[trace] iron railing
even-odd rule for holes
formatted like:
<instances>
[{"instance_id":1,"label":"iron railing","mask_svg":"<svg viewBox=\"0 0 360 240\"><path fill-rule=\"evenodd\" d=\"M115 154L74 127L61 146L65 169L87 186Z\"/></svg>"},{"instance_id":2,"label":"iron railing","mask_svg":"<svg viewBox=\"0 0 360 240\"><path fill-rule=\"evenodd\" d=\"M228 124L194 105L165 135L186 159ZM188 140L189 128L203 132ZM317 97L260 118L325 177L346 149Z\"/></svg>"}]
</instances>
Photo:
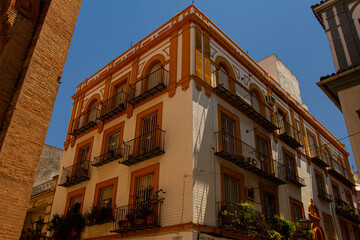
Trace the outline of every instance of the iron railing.
<instances>
[{"instance_id":1,"label":"iron railing","mask_svg":"<svg viewBox=\"0 0 360 240\"><path fill-rule=\"evenodd\" d=\"M311 157L312 161L316 162L319 165L323 167L329 167L330 165L330 157L327 152L323 150L316 145L313 145L309 147L309 154Z\"/></svg>"},{"instance_id":2,"label":"iron railing","mask_svg":"<svg viewBox=\"0 0 360 240\"><path fill-rule=\"evenodd\" d=\"M97 125L98 121L97 119L99 111L97 108L93 108L86 112L84 113L77 118L73 121L72 129L70 134L74 136L76 136Z\"/></svg>"},{"instance_id":3,"label":"iron railing","mask_svg":"<svg viewBox=\"0 0 360 240\"><path fill-rule=\"evenodd\" d=\"M289 123L283 119L280 119L280 139L281 139L291 147L293 148L297 148L302 146L300 143L299 136L300 138L300 131L298 130ZM281 116L277 116L280 118L281 118Z\"/></svg>"},{"instance_id":4,"label":"iron railing","mask_svg":"<svg viewBox=\"0 0 360 240\"><path fill-rule=\"evenodd\" d=\"M104 102L102 104L101 111L99 119L101 120L105 120L110 118L123 111L126 107L127 94L125 92L121 91L115 95Z\"/></svg>"},{"instance_id":5,"label":"iron railing","mask_svg":"<svg viewBox=\"0 0 360 240\"><path fill-rule=\"evenodd\" d=\"M168 86L169 72L163 68L161 68L151 73L145 77L139 80L135 83L130 85L129 98L128 102L133 105L134 105L161 91L167 87Z\"/></svg>"},{"instance_id":6,"label":"iron railing","mask_svg":"<svg viewBox=\"0 0 360 240\"><path fill-rule=\"evenodd\" d=\"M50 190L52 187L52 183L53 181L51 180L36 186L32 188L31 196L33 196L46 191Z\"/></svg>"},{"instance_id":7,"label":"iron railing","mask_svg":"<svg viewBox=\"0 0 360 240\"><path fill-rule=\"evenodd\" d=\"M165 131L159 128L155 129L129 141L124 144L124 157L120 161L120 163L129 166L148 159L165 153L164 147L165 145Z\"/></svg>"},{"instance_id":8,"label":"iron railing","mask_svg":"<svg viewBox=\"0 0 360 240\"><path fill-rule=\"evenodd\" d=\"M252 92L250 92L241 84L236 80L230 77L227 73L220 69L217 70L212 73L212 82L211 84L214 90L241 109L243 111L252 117L253 119L271 132L279 128L276 124L277 115L269 105L258 99L256 95Z\"/></svg>"},{"instance_id":9,"label":"iron railing","mask_svg":"<svg viewBox=\"0 0 360 240\"><path fill-rule=\"evenodd\" d=\"M229 134L224 131L220 131L215 133L214 132L215 150L215 154L239 166L275 183L279 185L286 184L285 177L285 169L283 164L262 153L256 149L238 139L230 134Z\"/></svg>"},{"instance_id":10,"label":"iron railing","mask_svg":"<svg viewBox=\"0 0 360 240\"><path fill-rule=\"evenodd\" d=\"M103 154L94 158L94 160L92 163L92 165L97 167L113 161L119 159L123 156L123 152L124 150L120 147L116 147L118 148L111 149Z\"/></svg>"},{"instance_id":11,"label":"iron railing","mask_svg":"<svg viewBox=\"0 0 360 240\"><path fill-rule=\"evenodd\" d=\"M159 227L160 225L161 207L162 201L157 199L153 199L145 201L139 202L129 205L118 207L115 210L114 216L115 220L113 223L113 228L112 232L124 232L143 229L154 228Z\"/></svg>"},{"instance_id":12,"label":"iron railing","mask_svg":"<svg viewBox=\"0 0 360 240\"><path fill-rule=\"evenodd\" d=\"M87 160L76 163L76 164L73 165L66 168L63 168L63 170L59 184L59 186L68 187L79 183L84 181L89 180L89 168L90 162Z\"/></svg>"},{"instance_id":13,"label":"iron railing","mask_svg":"<svg viewBox=\"0 0 360 240\"><path fill-rule=\"evenodd\" d=\"M305 183L304 179L300 177L295 173L291 172L288 171L287 174L287 180L293 183L298 186L302 187L306 186Z\"/></svg>"},{"instance_id":14,"label":"iron railing","mask_svg":"<svg viewBox=\"0 0 360 240\"><path fill-rule=\"evenodd\" d=\"M328 171L332 174L336 176L342 180L343 182L352 187L355 186L355 181L353 176L351 172L350 172L336 161L334 159L332 162L332 165Z\"/></svg>"},{"instance_id":15,"label":"iron railing","mask_svg":"<svg viewBox=\"0 0 360 240\"><path fill-rule=\"evenodd\" d=\"M330 202L334 201L332 199L332 195L328 194L324 189L318 189L318 197L329 202Z\"/></svg>"},{"instance_id":16,"label":"iron railing","mask_svg":"<svg viewBox=\"0 0 360 240\"><path fill-rule=\"evenodd\" d=\"M336 202L336 213L341 216L352 221L357 224L360 224L360 211L349 203L339 199L336 199L335 204Z\"/></svg>"},{"instance_id":17,"label":"iron railing","mask_svg":"<svg viewBox=\"0 0 360 240\"><path fill-rule=\"evenodd\" d=\"M114 221L114 212L112 206L112 198L108 198L110 199L105 199L100 201L98 205L98 207L94 206L92 207L90 211L85 214L86 225L90 225L101 224Z\"/></svg>"}]
</instances>

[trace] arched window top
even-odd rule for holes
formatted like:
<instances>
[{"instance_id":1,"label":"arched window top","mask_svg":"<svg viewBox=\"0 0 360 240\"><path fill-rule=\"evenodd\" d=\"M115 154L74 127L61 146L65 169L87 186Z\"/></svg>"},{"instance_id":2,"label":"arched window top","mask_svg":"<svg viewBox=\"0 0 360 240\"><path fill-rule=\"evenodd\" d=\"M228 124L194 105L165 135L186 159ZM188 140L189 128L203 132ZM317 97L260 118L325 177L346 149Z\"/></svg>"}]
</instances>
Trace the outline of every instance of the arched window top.
<instances>
[{"instance_id":1,"label":"arched window top","mask_svg":"<svg viewBox=\"0 0 360 240\"><path fill-rule=\"evenodd\" d=\"M151 74L155 72L160 69L162 65L161 62L157 61L149 70L148 74Z\"/></svg>"}]
</instances>

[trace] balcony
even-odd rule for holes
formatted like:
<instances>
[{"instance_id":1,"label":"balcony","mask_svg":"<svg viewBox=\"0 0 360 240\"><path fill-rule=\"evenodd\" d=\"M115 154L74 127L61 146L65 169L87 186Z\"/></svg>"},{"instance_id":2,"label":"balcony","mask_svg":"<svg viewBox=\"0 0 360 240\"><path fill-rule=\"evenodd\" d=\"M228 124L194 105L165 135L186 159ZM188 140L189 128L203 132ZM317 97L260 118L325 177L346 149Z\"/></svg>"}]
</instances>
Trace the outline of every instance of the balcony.
<instances>
[{"instance_id":1,"label":"balcony","mask_svg":"<svg viewBox=\"0 0 360 240\"><path fill-rule=\"evenodd\" d=\"M278 129L278 126L274 123L276 119L276 114L268 105L261 101L256 98L255 94L252 94L239 83L234 79L229 76L223 71L220 69L213 73L214 78L212 84L214 90L226 99L231 102L252 118L258 123L271 132ZM229 82L234 85L234 92L230 91Z\"/></svg>"},{"instance_id":2,"label":"balcony","mask_svg":"<svg viewBox=\"0 0 360 240\"><path fill-rule=\"evenodd\" d=\"M341 180L341 181L349 186L353 187L355 186L355 182L353 176L351 172L347 171L347 169L340 165L340 164L333 160L332 163L332 168L331 166L328 170L329 173Z\"/></svg>"},{"instance_id":3,"label":"balcony","mask_svg":"<svg viewBox=\"0 0 360 240\"><path fill-rule=\"evenodd\" d=\"M104 102L103 101L99 119L103 121L108 119L112 117L125 110L126 106L126 103L127 95L125 92L121 91L115 95Z\"/></svg>"},{"instance_id":4,"label":"balcony","mask_svg":"<svg viewBox=\"0 0 360 240\"><path fill-rule=\"evenodd\" d=\"M253 239L268 239L266 224L264 216L261 212L257 211L255 207L250 205L246 203L234 203L227 201L217 202L216 204L218 216L218 227L223 230L229 231L240 234L254 237ZM235 239L250 239L245 236L244 237Z\"/></svg>"},{"instance_id":5,"label":"balcony","mask_svg":"<svg viewBox=\"0 0 360 240\"><path fill-rule=\"evenodd\" d=\"M291 147L295 149L302 146L299 141L299 137L300 135L299 131L290 124L284 120L280 120L281 129L279 130L281 131L279 136L281 140Z\"/></svg>"},{"instance_id":6,"label":"balcony","mask_svg":"<svg viewBox=\"0 0 360 240\"><path fill-rule=\"evenodd\" d=\"M105 153L99 156L95 157L93 163L92 161L92 166L98 167L103 165L105 164L121 158L123 155L123 149L119 147L117 148L111 149Z\"/></svg>"},{"instance_id":7,"label":"balcony","mask_svg":"<svg viewBox=\"0 0 360 240\"><path fill-rule=\"evenodd\" d=\"M318 192L318 197L323 200L330 202L334 201L332 199L332 195L328 194L324 189L319 189Z\"/></svg>"},{"instance_id":8,"label":"balcony","mask_svg":"<svg viewBox=\"0 0 360 240\"><path fill-rule=\"evenodd\" d=\"M150 97L163 90L167 87L168 83L169 74L168 71L163 68L161 68L151 73L145 77L139 80L135 83L130 85L129 99L128 102L133 105L134 105Z\"/></svg>"},{"instance_id":9,"label":"balcony","mask_svg":"<svg viewBox=\"0 0 360 240\"><path fill-rule=\"evenodd\" d=\"M162 200L155 199L151 200L139 202L133 204L115 208L115 215L114 213L115 220L113 223L113 230L110 231L118 233L132 231L147 229L160 227L160 223L161 209Z\"/></svg>"},{"instance_id":10,"label":"balcony","mask_svg":"<svg viewBox=\"0 0 360 240\"><path fill-rule=\"evenodd\" d=\"M73 165L66 168L63 168L63 170L59 184L59 186L68 187L72 186L79 183L89 180L89 168L90 162L86 160L86 161L79 162Z\"/></svg>"},{"instance_id":11,"label":"balcony","mask_svg":"<svg viewBox=\"0 0 360 240\"><path fill-rule=\"evenodd\" d=\"M310 150L311 160L322 167L324 167L325 168L330 166L330 162L329 157L325 151L321 150L322 149L315 145L311 146L310 145Z\"/></svg>"},{"instance_id":12,"label":"balcony","mask_svg":"<svg viewBox=\"0 0 360 240\"><path fill-rule=\"evenodd\" d=\"M338 199L335 201L336 205L336 213L340 216L352 221L357 224L360 224L360 221L359 210L354 207L350 204L339 199Z\"/></svg>"},{"instance_id":13,"label":"balcony","mask_svg":"<svg viewBox=\"0 0 360 240\"><path fill-rule=\"evenodd\" d=\"M214 134L215 142L215 155L216 155L233 163L240 167L266 179L278 185L286 184L285 177L285 170L284 165L276 161L252 147L243 142L230 134L223 131L220 131Z\"/></svg>"},{"instance_id":14,"label":"balcony","mask_svg":"<svg viewBox=\"0 0 360 240\"><path fill-rule=\"evenodd\" d=\"M92 108L87 112L83 114L77 118L73 121L72 129L70 134L74 136L76 136L97 125L97 119L99 110L95 108Z\"/></svg>"},{"instance_id":15,"label":"balcony","mask_svg":"<svg viewBox=\"0 0 360 240\"><path fill-rule=\"evenodd\" d=\"M99 202L99 203L98 207L94 206L92 206L91 210L85 214L85 224L89 226L101 224L109 222L113 222L114 220L112 205L112 198L108 198L110 199L105 199Z\"/></svg>"},{"instance_id":16,"label":"balcony","mask_svg":"<svg viewBox=\"0 0 360 240\"><path fill-rule=\"evenodd\" d=\"M124 158L119 163L129 166L133 165L159 155L165 153L164 149L165 141L165 134L166 132L159 128L153 130L134 139L124 143Z\"/></svg>"},{"instance_id":17,"label":"balcony","mask_svg":"<svg viewBox=\"0 0 360 240\"><path fill-rule=\"evenodd\" d=\"M290 182L300 187L304 187L306 186L305 183L304 179L296 175L295 173L287 172L287 174L286 179Z\"/></svg>"},{"instance_id":18,"label":"balcony","mask_svg":"<svg viewBox=\"0 0 360 240\"><path fill-rule=\"evenodd\" d=\"M32 188L31 196L32 196L42 193L46 191L51 190L52 186L52 184L53 180L51 180L36 186Z\"/></svg>"}]
</instances>

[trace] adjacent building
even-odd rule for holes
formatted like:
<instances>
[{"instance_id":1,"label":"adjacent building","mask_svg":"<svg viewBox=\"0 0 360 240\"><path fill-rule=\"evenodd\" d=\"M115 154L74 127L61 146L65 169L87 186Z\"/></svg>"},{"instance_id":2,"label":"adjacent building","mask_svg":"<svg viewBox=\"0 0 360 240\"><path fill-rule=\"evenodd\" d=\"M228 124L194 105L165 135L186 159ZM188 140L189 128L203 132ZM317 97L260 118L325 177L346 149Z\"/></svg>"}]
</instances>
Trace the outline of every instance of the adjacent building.
<instances>
[{"instance_id":1,"label":"adjacent building","mask_svg":"<svg viewBox=\"0 0 360 240\"><path fill-rule=\"evenodd\" d=\"M83 239L252 239L230 221L223 211L236 208L240 202L249 202L267 217L278 215L294 222L305 218L311 220L316 239L353 239L360 237L357 198L345 148L303 105L297 79L275 55L269 57L257 63L194 5L190 5L146 37L77 86L70 120L52 213L65 214L74 204L80 206L80 212L87 216L87 225L82 235Z\"/></svg>"},{"instance_id":2,"label":"adjacent building","mask_svg":"<svg viewBox=\"0 0 360 240\"><path fill-rule=\"evenodd\" d=\"M53 200L55 192L57 186L59 170L63 152L64 151L60 149L46 144L43 147L35 180L34 185L32 189L31 196L28 206L27 212L24 223L22 233L22 239L26 239L26 235L29 229L36 235L46 236L46 224L42 229L37 232L32 223L38 221L41 219L43 220L44 224L48 223L50 219Z\"/></svg>"},{"instance_id":3,"label":"adjacent building","mask_svg":"<svg viewBox=\"0 0 360 240\"><path fill-rule=\"evenodd\" d=\"M67 54L82 0L0 0L0 7L0 139L0 239L19 240L29 201L40 156L45 139Z\"/></svg>"},{"instance_id":4,"label":"adjacent building","mask_svg":"<svg viewBox=\"0 0 360 240\"><path fill-rule=\"evenodd\" d=\"M336 72L320 78L320 80L317 84L337 107L343 113L351 145L357 169L360 169L360 77L360 2L355 0L348 1L340 0L328 0L312 6L313 12L326 33L328 40Z\"/></svg>"}]
</instances>

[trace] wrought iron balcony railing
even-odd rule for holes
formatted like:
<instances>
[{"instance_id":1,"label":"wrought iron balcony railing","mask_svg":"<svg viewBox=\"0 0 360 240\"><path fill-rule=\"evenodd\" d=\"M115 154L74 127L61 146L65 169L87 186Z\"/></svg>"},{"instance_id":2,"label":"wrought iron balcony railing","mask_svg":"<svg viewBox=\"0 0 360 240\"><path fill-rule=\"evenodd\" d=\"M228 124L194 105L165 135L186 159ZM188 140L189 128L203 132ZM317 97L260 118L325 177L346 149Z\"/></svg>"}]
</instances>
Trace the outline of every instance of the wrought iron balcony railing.
<instances>
[{"instance_id":1,"label":"wrought iron balcony railing","mask_svg":"<svg viewBox=\"0 0 360 240\"><path fill-rule=\"evenodd\" d=\"M93 108L88 111L89 112L84 113L73 121L72 129L70 134L74 136L76 136L97 125L98 121L98 118L97 120L99 110L97 108Z\"/></svg>"},{"instance_id":2,"label":"wrought iron balcony railing","mask_svg":"<svg viewBox=\"0 0 360 240\"><path fill-rule=\"evenodd\" d=\"M114 216L115 220L113 223L113 228L112 232L126 232L130 231L146 229L160 227L161 206L162 202L161 200L154 199L140 202L133 204L115 208Z\"/></svg>"},{"instance_id":3,"label":"wrought iron balcony railing","mask_svg":"<svg viewBox=\"0 0 360 240\"><path fill-rule=\"evenodd\" d=\"M285 170L284 165L273 159L265 154L243 142L230 134L229 134L224 131L219 131L214 134L215 142L215 154L233 163L242 168L252 172L279 185L286 184L285 177Z\"/></svg>"},{"instance_id":4,"label":"wrought iron balcony railing","mask_svg":"<svg viewBox=\"0 0 360 240\"><path fill-rule=\"evenodd\" d=\"M161 68L151 73L145 77L139 80L135 83L130 85L129 99L128 101L130 104L134 105L152 96L166 88L168 85L168 81L169 75L168 71L163 68Z\"/></svg>"},{"instance_id":5,"label":"wrought iron balcony railing","mask_svg":"<svg viewBox=\"0 0 360 240\"><path fill-rule=\"evenodd\" d=\"M354 187L355 185L355 181L353 176L351 172L347 171L347 169L340 165L337 161L333 160L332 163L332 165L328 171L332 174L341 179L341 181L349 186Z\"/></svg>"},{"instance_id":6,"label":"wrought iron balcony railing","mask_svg":"<svg viewBox=\"0 0 360 240\"><path fill-rule=\"evenodd\" d=\"M159 128L157 128L147 133L133 139L125 143L124 144L124 157L120 161L120 163L129 166L148 159L165 153L164 149L165 141L165 131Z\"/></svg>"},{"instance_id":7,"label":"wrought iron balcony railing","mask_svg":"<svg viewBox=\"0 0 360 240\"><path fill-rule=\"evenodd\" d=\"M287 172L287 180L300 187L304 187L306 186L305 183L304 179L300 177L294 173L290 172Z\"/></svg>"},{"instance_id":8,"label":"wrought iron balcony railing","mask_svg":"<svg viewBox=\"0 0 360 240\"><path fill-rule=\"evenodd\" d=\"M36 194L42 193L51 189L52 187L52 183L53 181L51 180L36 186L32 188L31 196L38 195Z\"/></svg>"},{"instance_id":9,"label":"wrought iron balcony railing","mask_svg":"<svg viewBox=\"0 0 360 240\"><path fill-rule=\"evenodd\" d=\"M89 174L89 167L90 163L87 159L86 161L82 161L75 164L66 168L63 168L63 170L59 184L59 186L68 187L72 186L79 183L90 179Z\"/></svg>"},{"instance_id":10,"label":"wrought iron balcony railing","mask_svg":"<svg viewBox=\"0 0 360 240\"><path fill-rule=\"evenodd\" d=\"M115 95L104 102L103 101L99 119L103 121L112 117L123 111L126 107L127 95L125 92L121 91Z\"/></svg>"},{"instance_id":11,"label":"wrought iron balcony railing","mask_svg":"<svg viewBox=\"0 0 360 240\"><path fill-rule=\"evenodd\" d=\"M311 145L309 149L312 162L313 161L319 165L323 167L329 167L330 165L330 157L327 153L317 146L315 145Z\"/></svg>"},{"instance_id":12,"label":"wrought iron balcony railing","mask_svg":"<svg viewBox=\"0 0 360 240\"><path fill-rule=\"evenodd\" d=\"M253 119L271 132L279 128L275 123L277 114L264 102L259 100L256 95L250 92L243 87L239 82L232 78L223 71L223 70L219 69L212 73L212 86L214 90L241 109L244 112L253 118Z\"/></svg>"},{"instance_id":13,"label":"wrought iron balcony railing","mask_svg":"<svg viewBox=\"0 0 360 240\"><path fill-rule=\"evenodd\" d=\"M280 127L281 125L280 132L280 136L279 134L280 139L290 146L291 147L295 149L302 146L300 143L299 136L300 138L300 131L299 131L289 123L284 120L285 119L280 119ZM279 116L278 116L279 118L281 117Z\"/></svg>"},{"instance_id":14,"label":"wrought iron balcony railing","mask_svg":"<svg viewBox=\"0 0 360 240\"><path fill-rule=\"evenodd\" d=\"M94 160L92 163L93 166L97 167L113 161L118 159L122 158L124 150L122 148L118 147L117 148L111 149L103 154L94 158Z\"/></svg>"},{"instance_id":15,"label":"wrought iron balcony railing","mask_svg":"<svg viewBox=\"0 0 360 240\"><path fill-rule=\"evenodd\" d=\"M359 210L351 205L350 203L338 199L335 201L336 205L336 213L341 216L352 221L357 224L360 224L360 217Z\"/></svg>"},{"instance_id":16,"label":"wrought iron balcony railing","mask_svg":"<svg viewBox=\"0 0 360 240\"><path fill-rule=\"evenodd\" d=\"M329 202L330 202L334 201L332 199L332 195L328 194L324 189L318 189L318 196L319 198Z\"/></svg>"},{"instance_id":17,"label":"wrought iron balcony railing","mask_svg":"<svg viewBox=\"0 0 360 240\"><path fill-rule=\"evenodd\" d=\"M114 221L114 211L112 207L112 198L108 198L110 199L105 199L100 201L98 205L99 206L93 206L90 211L85 214L85 223L90 226L92 225L101 224Z\"/></svg>"}]
</instances>

